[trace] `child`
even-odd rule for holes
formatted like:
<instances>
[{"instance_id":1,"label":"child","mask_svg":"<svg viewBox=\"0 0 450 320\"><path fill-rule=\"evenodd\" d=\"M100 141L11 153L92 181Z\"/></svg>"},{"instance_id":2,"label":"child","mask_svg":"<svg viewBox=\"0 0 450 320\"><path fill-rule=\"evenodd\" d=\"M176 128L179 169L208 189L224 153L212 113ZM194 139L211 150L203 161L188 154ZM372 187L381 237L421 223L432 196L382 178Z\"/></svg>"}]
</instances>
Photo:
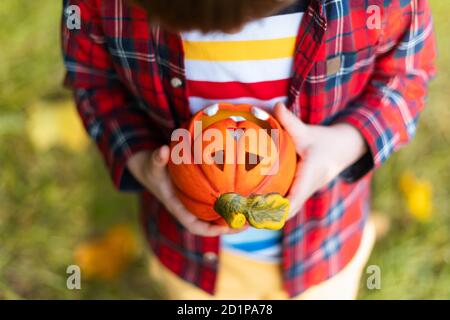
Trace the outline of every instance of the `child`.
<instances>
[{"instance_id":1,"label":"child","mask_svg":"<svg viewBox=\"0 0 450 320\"><path fill-rule=\"evenodd\" d=\"M340 0L331 2L319 0L65 0L65 8L75 4L81 11L80 29L67 28L68 14L63 21L63 46L67 73L65 84L73 89L78 109L88 132L98 145L117 187L124 191L140 192L144 229L152 249L151 275L166 285L170 299L214 298L231 299L263 299L284 298L313 299L354 299L360 278L374 241L373 225L368 221L370 184L373 170L381 166L391 154L411 139L415 131L419 114L423 108L429 80L434 73L435 47L430 11L427 0ZM296 176L288 194L291 205L290 217L282 231L265 231L249 228L238 232L199 220L185 209L174 193L166 168L169 156L168 144L172 130L188 120L193 113L219 101L251 104L270 109L292 137L300 160Z\"/></svg>"}]
</instances>

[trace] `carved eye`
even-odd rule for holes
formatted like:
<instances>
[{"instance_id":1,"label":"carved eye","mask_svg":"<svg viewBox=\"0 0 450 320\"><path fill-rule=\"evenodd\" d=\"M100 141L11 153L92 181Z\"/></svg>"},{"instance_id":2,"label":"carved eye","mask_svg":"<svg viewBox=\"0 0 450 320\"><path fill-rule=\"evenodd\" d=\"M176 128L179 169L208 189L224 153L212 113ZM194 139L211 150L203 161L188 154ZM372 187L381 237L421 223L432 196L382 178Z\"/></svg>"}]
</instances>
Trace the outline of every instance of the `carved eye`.
<instances>
[{"instance_id":1,"label":"carved eye","mask_svg":"<svg viewBox=\"0 0 450 320\"><path fill-rule=\"evenodd\" d=\"M245 170L248 171L249 171L255 168L263 159L263 157L252 153L246 152L245 159Z\"/></svg>"},{"instance_id":2,"label":"carved eye","mask_svg":"<svg viewBox=\"0 0 450 320\"><path fill-rule=\"evenodd\" d=\"M224 151L222 150L214 152L211 155L212 160L213 158L214 163L219 170L224 171L224 164L225 166L224 159Z\"/></svg>"}]
</instances>

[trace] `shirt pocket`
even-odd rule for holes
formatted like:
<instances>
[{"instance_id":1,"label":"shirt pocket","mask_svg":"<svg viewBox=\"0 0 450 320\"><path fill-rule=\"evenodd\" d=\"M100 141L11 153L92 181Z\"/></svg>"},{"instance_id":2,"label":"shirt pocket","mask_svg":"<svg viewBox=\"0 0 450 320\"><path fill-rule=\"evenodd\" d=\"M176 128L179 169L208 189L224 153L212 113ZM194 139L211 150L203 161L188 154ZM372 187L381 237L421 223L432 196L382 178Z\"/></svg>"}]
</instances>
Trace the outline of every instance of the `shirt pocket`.
<instances>
[{"instance_id":1,"label":"shirt pocket","mask_svg":"<svg viewBox=\"0 0 450 320\"><path fill-rule=\"evenodd\" d=\"M317 61L313 64L312 68L305 81L302 93L308 97L302 101L308 101L308 105L303 107L308 108L308 122L314 124L320 124L329 117L344 109L350 101L361 95L368 82L373 71L376 57L375 52L375 47L372 46L355 51L347 51L337 55L328 55L326 59Z\"/></svg>"}]
</instances>

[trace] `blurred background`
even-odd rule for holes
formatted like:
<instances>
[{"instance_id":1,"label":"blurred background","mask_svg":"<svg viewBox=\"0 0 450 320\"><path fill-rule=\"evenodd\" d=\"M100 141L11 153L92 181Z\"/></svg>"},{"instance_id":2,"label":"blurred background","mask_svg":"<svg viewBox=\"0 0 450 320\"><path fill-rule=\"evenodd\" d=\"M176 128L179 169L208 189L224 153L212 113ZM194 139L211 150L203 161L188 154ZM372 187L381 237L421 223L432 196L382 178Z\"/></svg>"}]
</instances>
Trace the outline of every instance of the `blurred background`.
<instances>
[{"instance_id":1,"label":"blurred background","mask_svg":"<svg viewBox=\"0 0 450 320\"><path fill-rule=\"evenodd\" d=\"M146 245L139 231L137 204L134 196L116 192L113 188L98 152L85 135L72 103L70 93L62 88L63 68L59 45L59 25L62 0L0 0L0 299L76 299L105 299L162 298L165 293L147 276ZM392 157L384 167L376 173L373 195L373 213L378 225L378 241L369 263L380 266L382 278L381 290L368 290L365 285L366 275L361 282L360 299L450 299L450 73L449 1L430 0L433 10L440 54L438 78L432 83L428 106L422 116L417 136L407 148ZM68 290L66 268L74 263L83 267L81 290Z\"/></svg>"}]
</instances>

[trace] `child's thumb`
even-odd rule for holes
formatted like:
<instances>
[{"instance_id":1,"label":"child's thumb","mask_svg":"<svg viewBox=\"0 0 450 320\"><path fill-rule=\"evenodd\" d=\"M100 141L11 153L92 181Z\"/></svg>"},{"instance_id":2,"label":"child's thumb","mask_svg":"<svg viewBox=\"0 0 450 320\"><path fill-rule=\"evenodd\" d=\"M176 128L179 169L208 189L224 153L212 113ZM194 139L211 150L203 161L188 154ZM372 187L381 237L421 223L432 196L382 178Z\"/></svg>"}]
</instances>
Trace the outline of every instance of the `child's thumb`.
<instances>
[{"instance_id":1,"label":"child's thumb","mask_svg":"<svg viewBox=\"0 0 450 320\"><path fill-rule=\"evenodd\" d=\"M170 149L166 144L158 149L154 150L152 157L152 161L154 165L158 167L162 167L166 166L169 160L170 153Z\"/></svg>"},{"instance_id":2,"label":"child's thumb","mask_svg":"<svg viewBox=\"0 0 450 320\"><path fill-rule=\"evenodd\" d=\"M292 138L301 137L303 136L306 129L306 125L294 114L289 110L286 107L283 103L277 103L275 107L274 114L277 119L284 128L291 136Z\"/></svg>"}]
</instances>

